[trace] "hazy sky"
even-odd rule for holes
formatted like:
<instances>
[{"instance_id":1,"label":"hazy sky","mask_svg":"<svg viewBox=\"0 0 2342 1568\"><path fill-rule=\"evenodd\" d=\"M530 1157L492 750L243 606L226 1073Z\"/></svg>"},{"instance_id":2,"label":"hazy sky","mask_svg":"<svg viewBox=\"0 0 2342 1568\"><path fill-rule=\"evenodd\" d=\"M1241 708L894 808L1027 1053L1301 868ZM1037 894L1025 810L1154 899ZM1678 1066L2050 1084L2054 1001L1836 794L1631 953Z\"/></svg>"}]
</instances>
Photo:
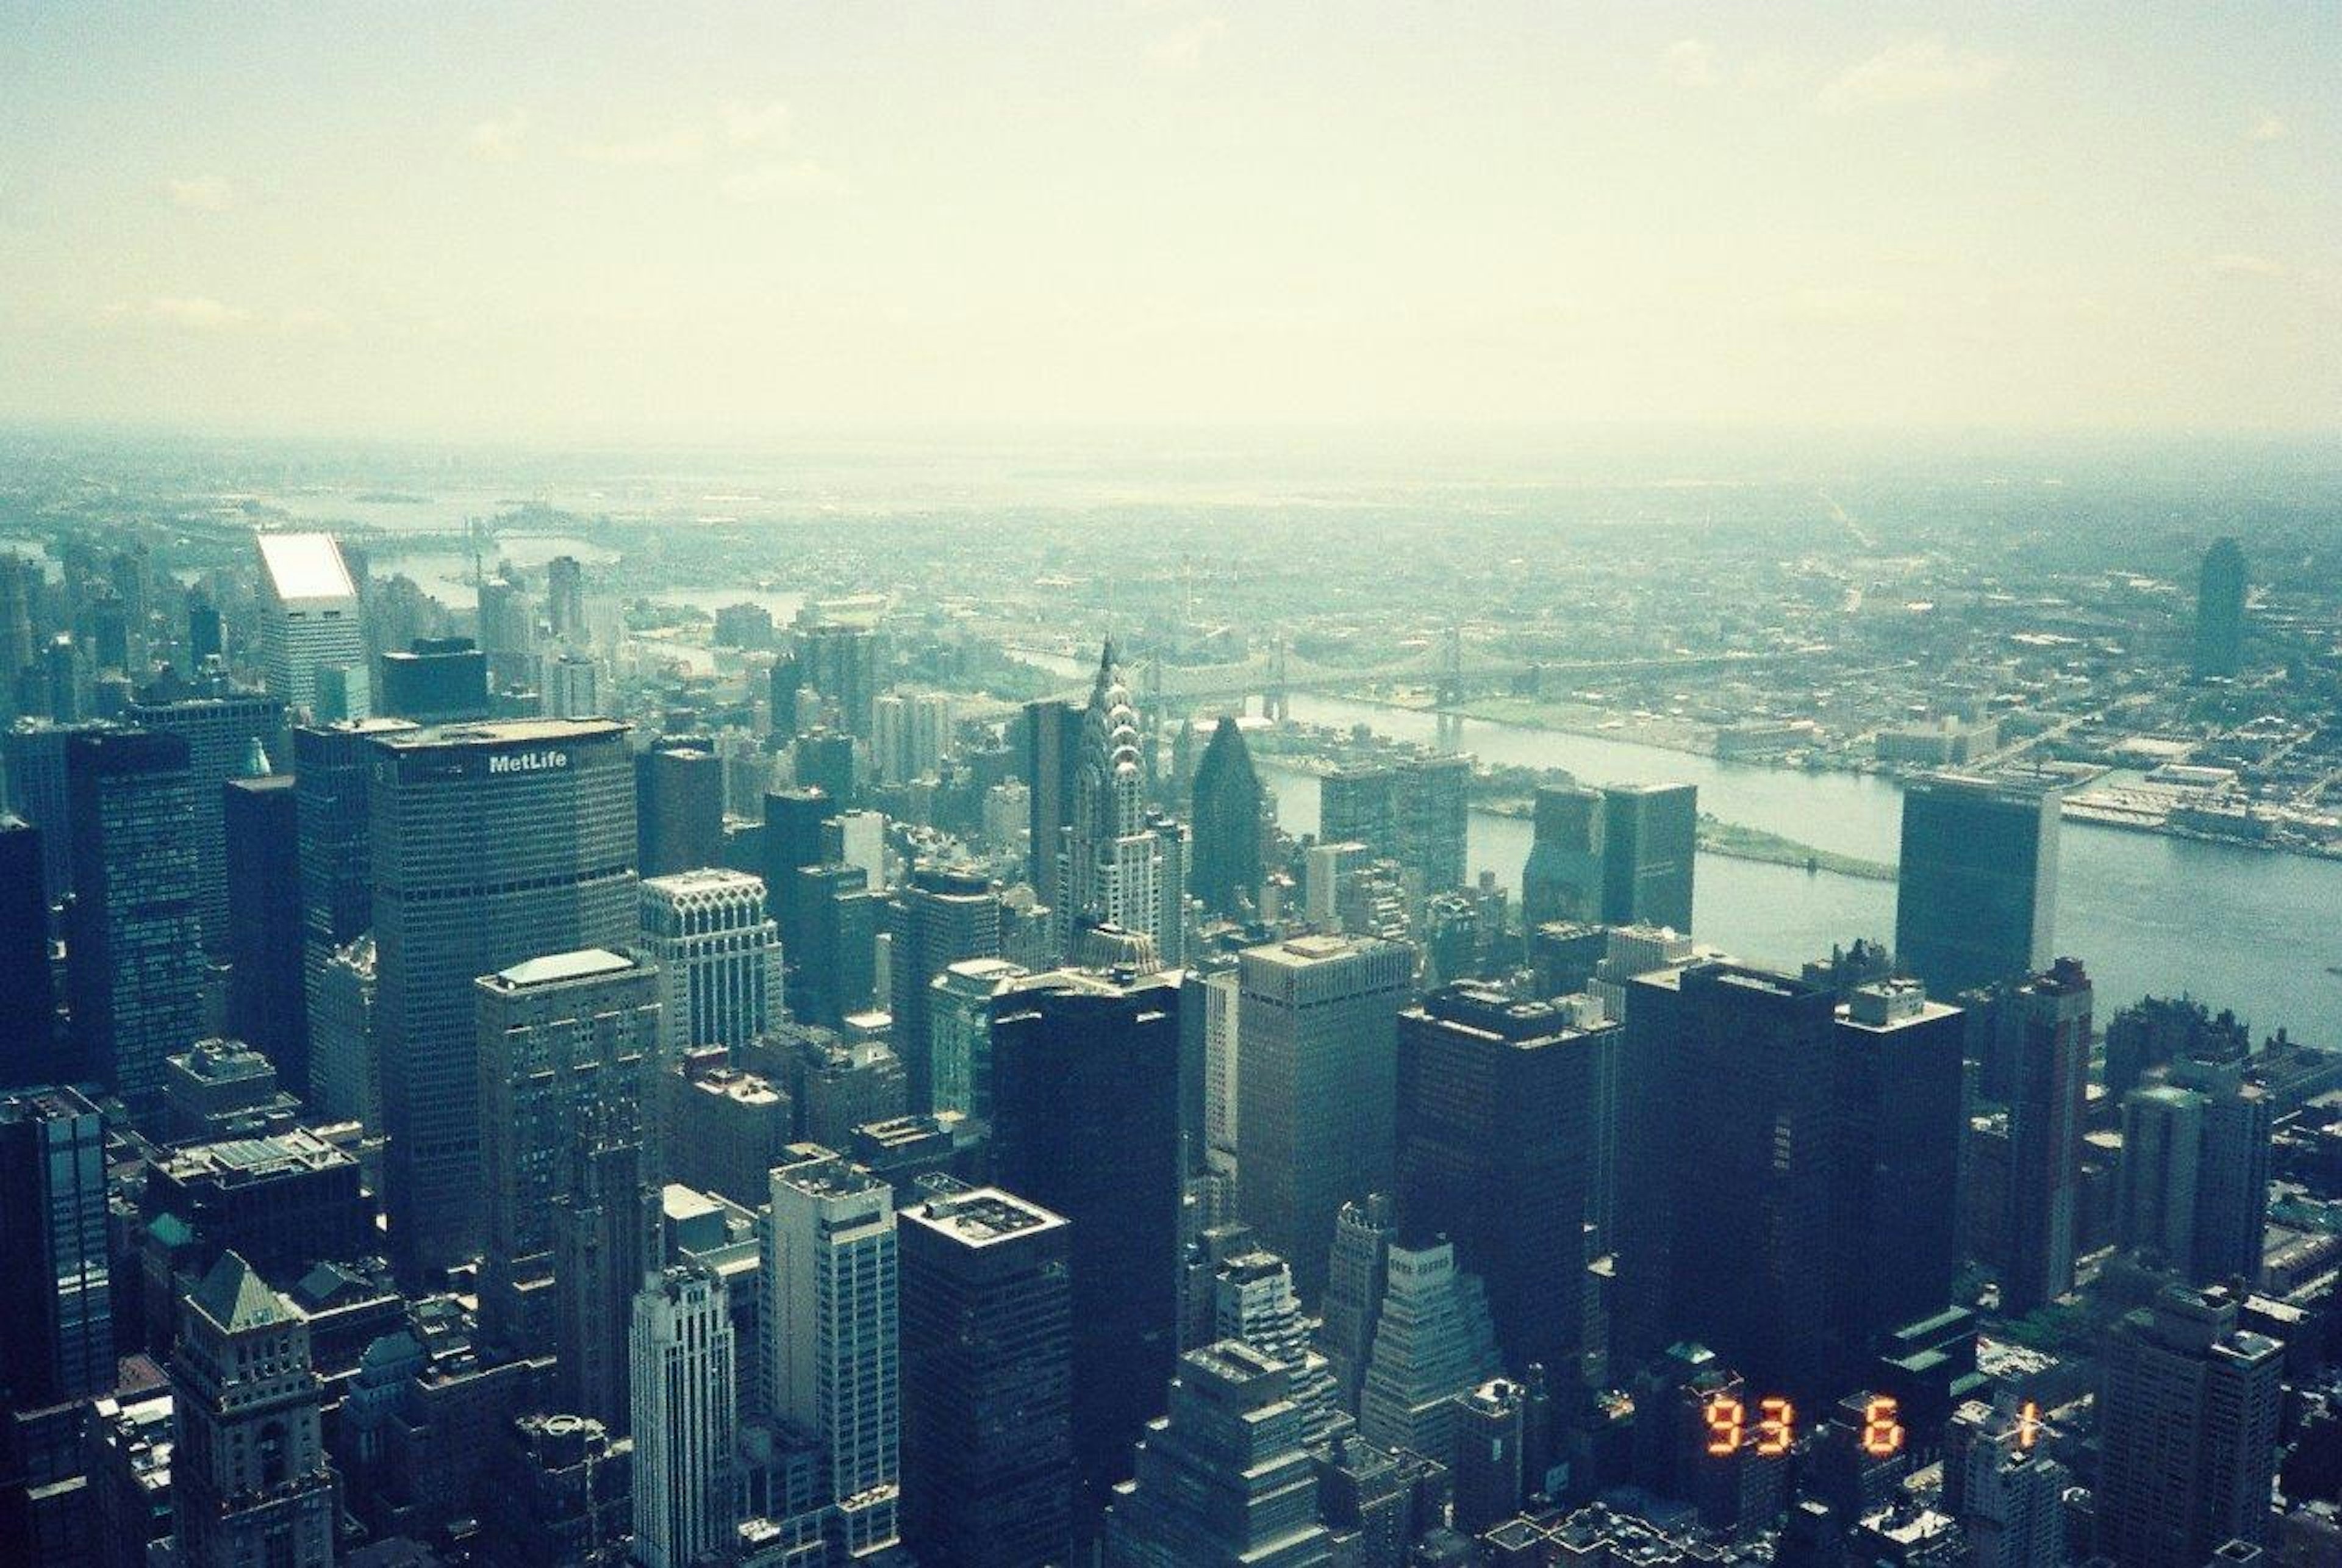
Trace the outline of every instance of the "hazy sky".
<instances>
[{"instance_id":1,"label":"hazy sky","mask_svg":"<svg viewBox=\"0 0 2342 1568\"><path fill-rule=\"evenodd\" d=\"M0 414L297 430L743 436L796 426L924 422L1397 421L2330 428L2342 424L2342 4L1747 5L945 0L941 3L105 5L0 0Z\"/></svg>"}]
</instances>

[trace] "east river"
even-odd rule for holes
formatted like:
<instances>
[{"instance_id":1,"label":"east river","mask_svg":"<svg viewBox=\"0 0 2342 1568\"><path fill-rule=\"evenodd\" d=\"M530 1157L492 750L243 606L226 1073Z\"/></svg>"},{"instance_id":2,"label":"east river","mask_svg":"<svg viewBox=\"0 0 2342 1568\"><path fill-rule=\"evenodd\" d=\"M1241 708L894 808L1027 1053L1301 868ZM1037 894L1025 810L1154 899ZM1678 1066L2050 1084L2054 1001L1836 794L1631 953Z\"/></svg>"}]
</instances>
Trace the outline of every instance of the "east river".
<instances>
[{"instance_id":1,"label":"east river","mask_svg":"<svg viewBox=\"0 0 2342 1568\"><path fill-rule=\"evenodd\" d=\"M2309 1044L2342 1045L2342 976L2326 971L2342 964L2342 863L2165 837L2067 821L2061 827L2055 950L2082 958L2094 978L2099 1018L2144 994L2188 993L2215 1008L2232 1007L2263 1034L2282 1026ZM1585 782L1695 782L1703 811L1821 848L1890 863L1898 855L1900 788L1884 778L1732 764L1643 744L1466 720L1459 745L1486 763L1567 769ZM1695 914L1699 940L1745 959L1790 967L1860 936L1892 941L1894 884L1702 854L1696 867ZM1344 726L1363 723L1380 734L1429 744L1436 729L1433 714L1295 694L1290 713L1299 722ZM1474 812L1469 827L1470 866L1516 890L1532 834L1527 821ZM1255 758L1288 833L1315 833L1319 814L1316 777Z\"/></svg>"}]
</instances>

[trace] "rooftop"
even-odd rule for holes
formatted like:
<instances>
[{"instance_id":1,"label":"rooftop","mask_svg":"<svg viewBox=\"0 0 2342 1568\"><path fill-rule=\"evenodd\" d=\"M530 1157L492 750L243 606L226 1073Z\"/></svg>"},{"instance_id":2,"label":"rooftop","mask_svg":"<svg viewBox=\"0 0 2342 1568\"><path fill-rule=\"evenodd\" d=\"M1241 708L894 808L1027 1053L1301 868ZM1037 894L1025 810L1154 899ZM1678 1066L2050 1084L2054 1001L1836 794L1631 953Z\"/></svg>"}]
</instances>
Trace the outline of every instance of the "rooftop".
<instances>
[{"instance_id":1,"label":"rooftop","mask_svg":"<svg viewBox=\"0 0 2342 1568\"><path fill-rule=\"evenodd\" d=\"M355 599L358 593L333 536L321 533L285 534L257 534L256 542L268 589L281 604Z\"/></svg>"},{"instance_id":2,"label":"rooftop","mask_svg":"<svg viewBox=\"0 0 2342 1568\"><path fill-rule=\"evenodd\" d=\"M455 746L485 746L570 742L624 734L627 725L609 719L568 719L536 717L497 721L468 722L415 727L376 734L375 744L399 751Z\"/></svg>"},{"instance_id":3,"label":"rooftop","mask_svg":"<svg viewBox=\"0 0 2342 1568\"><path fill-rule=\"evenodd\" d=\"M535 986L568 983L625 972L637 967L634 959L603 949L592 948L531 958L482 979L482 984L505 990L518 990Z\"/></svg>"},{"instance_id":4,"label":"rooftop","mask_svg":"<svg viewBox=\"0 0 2342 1568\"><path fill-rule=\"evenodd\" d=\"M964 1245L978 1249L1016 1237L1066 1226L1069 1222L1047 1210L998 1188L986 1187L933 1198L906 1210L904 1218L949 1234Z\"/></svg>"}]
</instances>

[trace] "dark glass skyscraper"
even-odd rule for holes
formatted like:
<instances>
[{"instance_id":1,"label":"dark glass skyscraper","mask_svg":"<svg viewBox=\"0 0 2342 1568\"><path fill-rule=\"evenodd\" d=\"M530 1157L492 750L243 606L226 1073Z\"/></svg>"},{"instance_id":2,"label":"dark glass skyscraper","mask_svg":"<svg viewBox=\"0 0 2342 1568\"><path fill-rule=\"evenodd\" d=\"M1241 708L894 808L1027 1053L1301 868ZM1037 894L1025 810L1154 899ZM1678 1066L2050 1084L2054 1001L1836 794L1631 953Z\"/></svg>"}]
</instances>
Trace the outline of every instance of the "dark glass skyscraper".
<instances>
[{"instance_id":1,"label":"dark glass skyscraper","mask_svg":"<svg viewBox=\"0 0 2342 1568\"><path fill-rule=\"evenodd\" d=\"M1863 1357L1881 1334L1947 1307L1960 1259L1956 1196L1961 1141L1965 1134L1963 1050L1967 1023L1959 1010L1927 1000L1917 982L1890 980L1858 986L1837 1011L1834 1039L1839 1204L1831 1228L1840 1249L1831 1277L1833 1334L1850 1361Z\"/></svg>"},{"instance_id":2,"label":"dark glass skyscraper","mask_svg":"<svg viewBox=\"0 0 2342 1568\"><path fill-rule=\"evenodd\" d=\"M1588 1289L1585 1233L1593 1154L1596 1061L1614 1024L1582 1031L1551 1003L1518 999L1493 984L1465 983L1440 988L1398 1019L1398 1220L1410 1238L1446 1234L1456 1243L1457 1265L1485 1281L1500 1348L1515 1369L1535 1362L1566 1376L1584 1345Z\"/></svg>"},{"instance_id":3,"label":"dark glass skyscraper","mask_svg":"<svg viewBox=\"0 0 2342 1568\"><path fill-rule=\"evenodd\" d=\"M1591 789L1566 785L1538 787L1535 798L1532 851L1523 872L1521 904L1525 928L1532 932L1540 924L1556 921L1591 922L1601 919L1604 896L1603 854L1603 795Z\"/></svg>"},{"instance_id":4,"label":"dark glass skyscraper","mask_svg":"<svg viewBox=\"0 0 2342 1568\"><path fill-rule=\"evenodd\" d=\"M2029 974L2046 966L2052 953L2060 802L2055 790L2022 783L1939 773L1908 782L1903 797L1895 956L1900 969L1923 980L1931 995L1943 999Z\"/></svg>"},{"instance_id":5,"label":"dark glass skyscraper","mask_svg":"<svg viewBox=\"0 0 2342 1568\"><path fill-rule=\"evenodd\" d=\"M1602 830L1603 883L1601 920L1609 924L1649 924L1687 933L1692 930L1697 819L1696 785L1686 784L1612 784L1604 788Z\"/></svg>"},{"instance_id":6,"label":"dark glass skyscraper","mask_svg":"<svg viewBox=\"0 0 2342 1568\"><path fill-rule=\"evenodd\" d=\"M708 743L669 738L637 754L635 760L641 875L660 876L719 865L723 863L724 764Z\"/></svg>"},{"instance_id":7,"label":"dark glass skyscraper","mask_svg":"<svg viewBox=\"0 0 2342 1568\"><path fill-rule=\"evenodd\" d=\"M1083 710L1078 705L1050 698L1026 704L1022 726L1024 775L1028 785L1029 811L1028 880L1041 902L1054 908L1058 904L1057 861L1063 830L1069 824L1079 765Z\"/></svg>"},{"instance_id":8,"label":"dark glass skyscraper","mask_svg":"<svg viewBox=\"0 0 2342 1568\"><path fill-rule=\"evenodd\" d=\"M2238 540L2223 536L2207 553L2201 564L2192 663L2193 672L2200 676L2233 676L2240 669L2247 606L2247 565Z\"/></svg>"},{"instance_id":9,"label":"dark glass skyscraper","mask_svg":"<svg viewBox=\"0 0 2342 1568\"><path fill-rule=\"evenodd\" d=\"M1677 1342L1703 1343L1752 1382L1805 1402L1832 1392L1826 1306L1835 1246L1831 1225L1837 1138L1830 1070L1836 994L1796 978L1719 961L1637 977L1626 986L1631 1071L1650 1080L1636 1132L1640 1145L1632 1176L1622 1175L1618 1201L1626 1350L1639 1359Z\"/></svg>"},{"instance_id":10,"label":"dark glass skyscraper","mask_svg":"<svg viewBox=\"0 0 2342 1568\"><path fill-rule=\"evenodd\" d=\"M1196 773L1193 791L1191 890L1210 913L1232 917L1257 904L1261 890L1264 791L1252 764L1236 718L1226 715L1219 719Z\"/></svg>"},{"instance_id":11,"label":"dark glass skyscraper","mask_svg":"<svg viewBox=\"0 0 2342 1568\"><path fill-rule=\"evenodd\" d=\"M0 1095L0 1413L88 1397L114 1388L115 1367L106 1229L107 1202L103 1118L95 1106L71 1089L41 1088Z\"/></svg>"},{"instance_id":12,"label":"dark glass skyscraper","mask_svg":"<svg viewBox=\"0 0 2342 1568\"><path fill-rule=\"evenodd\" d=\"M900 1270L903 1530L905 1541L920 1558L970 1568L1037 1568L1068 1560L1073 1489L1071 1315L1068 1268L1070 1227L1063 1218L998 1188L936 1194L899 1213L897 1228Z\"/></svg>"},{"instance_id":13,"label":"dark glass skyscraper","mask_svg":"<svg viewBox=\"0 0 2342 1568\"><path fill-rule=\"evenodd\" d=\"M795 633L795 654L802 685L819 694L829 720L847 734L866 740L874 734L876 700L881 686L877 634L871 627L826 622L798 627Z\"/></svg>"},{"instance_id":14,"label":"dark glass skyscraper","mask_svg":"<svg viewBox=\"0 0 2342 1568\"><path fill-rule=\"evenodd\" d=\"M1146 1422L1161 1411L1176 1349L1181 1171L1178 1129L1180 987L1173 975L1126 978L1069 969L1017 980L1004 988L995 1005L993 1164L999 1184L1070 1222L1068 1270L1073 1318L1073 1435L1077 1468L1085 1488L1084 1517L1094 1517L1114 1483L1129 1475L1131 1445Z\"/></svg>"},{"instance_id":15,"label":"dark glass skyscraper","mask_svg":"<svg viewBox=\"0 0 2342 1568\"><path fill-rule=\"evenodd\" d=\"M533 720L380 734L369 790L384 1114L390 1143L385 1171L394 1251L410 1273L445 1267L479 1251L485 1217L474 981L531 956L590 948L623 949L636 938L636 915L633 774L619 724L605 721Z\"/></svg>"},{"instance_id":16,"label":"dark glass skyscraper","mask_svg":"<svg viewBox=\"0 0 2342 1568\"><path fill-rule=\"evenodd\" d=\"M68 992L80 1071L102 1080L122 1097L134 1118L145 1124L161 1113L163 1059L191 1045L201 1032L202 937L198 903L197 815L185 739L173 734L124 730L76 735L67 747L75 894L68 922Z\"/></svg>"},{"instance_id":17,"label":"dark glass skyscraper","mask_svg":"<svg viewBox=\"0 0 2342 1568\"><path fill-rule=\"evenodd\" d=\"M297 1095L307 1098L309 1044L304 979L304 914L299 871L297 804L294 777L282 774L230 781L224 786L223 829L228 901L227 955L230 964L226 1017L228 1033L259 1050L275 1066L285 1085Z\"/></svg>"},{"instance_id":18,"label":"dark glass skyscraper","mask_svg":"<svg viewBox=\"0 0 2342 1568\"><path fill-rule=\"evenodd\" d=\"M16 817L0 813L0 1088L47 1083L68 1077L58 1050L59 1034L49 954L49 910L44 896L42 832Z\"/></svg>"}]
</instances>

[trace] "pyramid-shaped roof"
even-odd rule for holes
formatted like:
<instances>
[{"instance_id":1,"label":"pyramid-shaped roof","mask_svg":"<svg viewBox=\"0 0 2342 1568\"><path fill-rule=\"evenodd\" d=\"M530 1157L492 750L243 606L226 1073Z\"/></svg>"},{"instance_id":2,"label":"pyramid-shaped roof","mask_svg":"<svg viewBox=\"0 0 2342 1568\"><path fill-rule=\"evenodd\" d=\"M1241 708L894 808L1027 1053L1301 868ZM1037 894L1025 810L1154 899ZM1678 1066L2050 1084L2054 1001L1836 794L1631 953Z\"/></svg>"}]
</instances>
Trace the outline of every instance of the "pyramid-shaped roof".
<instances>
[{"instance_id":1,"label":"pyramid-shaped roof","mask_svg":"<svg viewBox=\"0 0 2342 1568\"><path fill-rule=\"evenodd\" d=\"M225 1331L234 1333L299 1320L301 1313L265 1283L237 1253L227 1250L187 1298L189 1305Z\"/></svg>"}]
</instances>

